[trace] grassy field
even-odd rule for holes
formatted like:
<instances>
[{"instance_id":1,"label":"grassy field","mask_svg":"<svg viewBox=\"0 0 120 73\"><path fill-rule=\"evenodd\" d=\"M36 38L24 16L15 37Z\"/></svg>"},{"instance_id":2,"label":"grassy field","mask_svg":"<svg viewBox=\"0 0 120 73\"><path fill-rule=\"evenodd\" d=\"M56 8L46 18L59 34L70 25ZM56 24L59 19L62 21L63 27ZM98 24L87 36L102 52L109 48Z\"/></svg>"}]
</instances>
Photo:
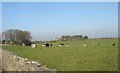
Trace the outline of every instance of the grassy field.
<instances>
[{"instance_id":1,"label":"grassy field","mask_svg":"<svg viewBox=\"0 0 120 73\"><path fill-rule=\"evenodd\" d=\"M97 39L93 41L93 44L91 40L82 41L60 42L60 41L53 43L53 47L47 48L42 46L42 44L37 44L37 48L33 48L25 46L2 46L4 50L5 49L11 51L15 53L20 56L27 58L31 59L29 60L34 60L38 62L43 65L45 65L49 68L55 69L59 71L107 71L113 71L118 70L118 40L116 39ZM69 44L69 47L63 46L61 47L57 46L61 43ZM112 46L113 43L117 44L114 46ZM83 44L86 44L86 46L83 46ZM100 46L96 45L99 44L100 44Z\"/></svg>"}]
</instances>

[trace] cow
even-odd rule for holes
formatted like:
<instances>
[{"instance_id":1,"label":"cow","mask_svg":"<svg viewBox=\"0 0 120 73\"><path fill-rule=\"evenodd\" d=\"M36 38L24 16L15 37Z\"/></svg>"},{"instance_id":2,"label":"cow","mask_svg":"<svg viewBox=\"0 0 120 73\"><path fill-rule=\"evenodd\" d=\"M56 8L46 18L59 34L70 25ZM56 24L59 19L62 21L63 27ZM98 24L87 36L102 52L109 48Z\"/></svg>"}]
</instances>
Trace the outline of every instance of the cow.
<instances>
[{"instance_id":1,"label":"cow","mask_svg":"<svg viewBox=\"0 0 120 73\"><path fill-rule=\"evenodd\" d=\"M115 44L112 44L112 46L115 46Z\"/></svg>"},{"instance_id":2,"label":"cow","mask_svg":"<svg viewBox=\"0 0 120 73\"><path fill-rule=\"evenodd\" d=\"M35 44L31 44L32 48L36 48L36 45Z\"/></svg>"},{"instance_id":3,"label":"cow","mask_svg":"<svg viewBox=\"0 0 120 73\"><path fill-rule=\"evenodd\" d=\"M45 46L45 44L41 45L44 46Z\"/></svg>"},{"instance_id":4,"label":"cow","mask_svg":"<svg viewBox=\"0 0 120 73\"><path fill-rule=\"evenodd\" d=\"M46 43L41 46L48 47L52 47L54 45L52 44Z\"/></svg>"},{"instance_id":5,"label":"cow","mask_svg":"<svg viewBox=\"0 0 120 73\"><path fill-rule=\"evenodd\" d=\"M67 47L70 45L66 44Z\"/></svg>"},{"instance_id":6,"label":"cow","mask_svg":"<svg viewBox=\"0 0 120 73\"><path fill-rule=\"evenodd\" d=\"M62 43L58 46L64 46L64 44Z\"/></svg>"},{"instance_id":7,"label":"cow","mask_svg":"<svg viewBox=\"0 0 120 73\"><path fill-rule=\"evenodd\" d=\"M50 44L51 47L54 45Z\"/></svg>"},{"instance_id":8,"label":"cow","mask_svg":"<svg viewBox=\"0 0 120 73\"><path fill-rule=\"evenodd\" d=\"M20 45L25 46L25 44L23 43Z\"/></svg>"},{"instance_id":9,"label":"cow","mask_svg":"<svg viewBox=\"0 0 120 73\"><path fill-rule=\"evenodd\" d=\"M46 43L46 47L49 47L50 44L48 43Z\"/></svg>"},{"instance_id":10,"label":"cow","mask_svg":"<svg viewBox=\"0 0 120 73\"><path fill-rule=\"evenodd\" d=\"M85 44L82 46L87 46Z\"/></svg>"}]
</instances>

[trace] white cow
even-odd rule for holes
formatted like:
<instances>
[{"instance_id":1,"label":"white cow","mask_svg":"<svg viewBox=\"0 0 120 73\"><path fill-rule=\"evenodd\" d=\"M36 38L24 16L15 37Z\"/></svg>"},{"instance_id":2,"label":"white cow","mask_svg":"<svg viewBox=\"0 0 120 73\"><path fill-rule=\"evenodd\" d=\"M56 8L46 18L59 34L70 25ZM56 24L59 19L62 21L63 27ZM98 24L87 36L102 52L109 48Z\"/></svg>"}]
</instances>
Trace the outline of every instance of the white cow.
<instances>
[{"instance_id":1,"label":"white cow","mask_svg":"<svg viewBox=\"0 0 120 73\"><path fill-rule=\"evenodd\" d=\"M44 47L45 45L46 44L41 45Z\"/></svg>"},{"instance_id":2,"label":"white cow","mask_svg":"<svg viewBox=\"0 0 120 73\"><path fill-rule=\"evenodd\" d=\"M22 46L25 46L24 42L23 44L22 42Z\"/></svg>"},{"instance_id":3,"label":"white cow","mask_svg":"<svg viewBox=\"0 0 120 73\"><path fill-rule=\"evenodd\" d=\"M32 48L35 48L37 46L35 44L31 44Z\"/></svg>"},{"instance_id":4,"label":"white cow","mask_svg":"<svg viewBox=\"0 0 120 73\"><path fill-rule=\"evenodd\" d=\"M67 47L70 45L66 44Z\"/></svg>"},{"instance_id":5,"label":"white cow","mask_svg":"<svg viewBox=\"0 0 120 73\"><path fill-rule=\"evenodd\" d=\"M87 46L85 44L82 46Z\"/></svg>"}]
</instances>

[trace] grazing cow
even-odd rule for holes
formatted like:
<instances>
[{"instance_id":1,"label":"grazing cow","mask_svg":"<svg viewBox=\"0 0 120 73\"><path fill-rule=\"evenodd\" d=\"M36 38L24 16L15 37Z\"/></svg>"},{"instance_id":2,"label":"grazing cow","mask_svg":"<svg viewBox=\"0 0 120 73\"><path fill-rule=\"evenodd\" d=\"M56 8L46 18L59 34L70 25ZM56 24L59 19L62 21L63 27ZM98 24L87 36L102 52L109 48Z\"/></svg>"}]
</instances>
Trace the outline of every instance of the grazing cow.
<instances>
[{"instance_id":1,"label":"grazing cow","mask_svg":"<svg viewBox=\"0 0 120 73\"><path fill-rule=\"evenodd\" d=\"M35 44L31 44L32 48L35 48L37 46Z\"/></svg>"},{"instance_id":2,"label":"grazing cow","mask_svg":"<svg viewBox=\"0 0 120 73\"><path fill-rule=\"evenodd\" d=\"M50 46L52 47L52 43Z\"/></svg>"},{"instance_id":3,"label":"grazing cow","mask_svg":"<svg viewBox=\"0 0 120 73\"><path fill-rule=\"evenodd\" d=\"M10 44L13 44L13 42L10 42Z\"/></svg>"},{"instance_id":4,"label":"grazing cow","mask_svg":"<svg viewBox=\"0 0 120 73\"><path fill-rule=\"evenodd\" d=\"M23 44L22 42L22 46L25 46L24 42Z\"/></svg>"},{"instance_id":5,"label":"grazing cow","mask_svg":"<svg viewBox=\"0 0 120 73\"><path fill-rule=\"evenodd\" d=\"M33 44L30 45L33 46Z\"/></svg>"},{"instance_id":6,"label":"grazing cow","mask_svg":"<svg viewBox=\"0 0 120 73\"><path fill-rule=\"evenodd\" d=\"M67 47L70 45L66 44Z\"/></svg>"},{"instance_id":7,"label":"grazing cow","mask_svg":"<svg viewBox=\"0 0 120 73\"><path fill-rule=\"evenodd\" d=\"M45 44L41 45L44 46L45 46Z\"/></svg>"},{"instance_id":8,"label":"grazing cow","mask_svg":"<svg viewBox=\"0 0 120 73\"><path fill-rule=\"evenodd\" d=\"M7 42L4 43L7 44Z\"/></svg>"},{"instance_id":9,"label":"grazing cow","mask_svg":"<svg viewBox=\"0 0 120 73\"><path fill-rule=\"evenodd\" d=\"M115 44L112 44L112 46L115 46Z\"/></svg>"},{"instance_id":10,"label":"grazing cow","mask_svg":"<svg viewBox=\"0 0 120 73\"><path fill-rule=\"evenodd\" d=\"M58 46L64 46L64 44L62 43Z\"/></svg>"},{"instance_id":11,"label":"grazing cow","mask_svg":"<svg viewBox=\"0 0 120 73\"><path fill-rule=\"evenodd\" d=\"M87 46L85 44L82 46Z\"/></svg>"},{"instance_id":12,"label":"grazing cow","mask_svg":"<svg viewBox=\"0 0 120 73\"><path fill-rule=\"evenodd\" d=\"M49 45L50 44L46 43L46 47L49 47Z\"/></svg>"},{"instance_id":13,"label":"grazing cow","mask_svg":"<svg viewBox=\"0 0 120 73\"><path fill-rule=\"evenodd\" d=\"M41 46L48 47L52 47L54 45L52 44L46 43Z\"/></svg>"}]
</instances>

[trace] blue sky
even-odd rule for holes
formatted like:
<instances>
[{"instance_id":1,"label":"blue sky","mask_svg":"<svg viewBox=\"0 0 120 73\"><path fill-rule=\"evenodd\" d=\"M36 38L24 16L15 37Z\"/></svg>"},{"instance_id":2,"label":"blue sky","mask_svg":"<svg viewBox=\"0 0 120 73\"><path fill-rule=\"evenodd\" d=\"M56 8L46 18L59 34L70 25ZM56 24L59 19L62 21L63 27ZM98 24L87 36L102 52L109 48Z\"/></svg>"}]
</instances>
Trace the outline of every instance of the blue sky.
<instances>
[{"instance_id":1,"label":"blue sky","mask_svg":"<svg viewBox=\"0 0 120 73\"><path fill-rule=\"evenodd\" d=\"M0 3L0 33L3 33L2 32L2 3ZM0 35L1 35L2 34L0 34Z\"/></svg>"},{"instance_id":2,"label":"blue sky","mask_svg":"<svg viewBox=\"0 0 120 73\"><path fill-rule=\"evenodd\" d=\"M1 0L1 2L119 2L119 0Z\"/></svg>"},{"instance_id":3,"label":"blue sky","mask_svg":"<svg viewBox=\"0 0 120 73\"><path fill-rule=\"evenodd\" d=\"M30 31L33 37L33 40L50 40L63 35L74 35L79 34L84 35L88 35L88 37L117 37L118 33L118 3L116 2L7 2L6 3L2 3L2 29L3 31L10 28L17 29L26 30Z\"/></svg>"}]
</instances>

